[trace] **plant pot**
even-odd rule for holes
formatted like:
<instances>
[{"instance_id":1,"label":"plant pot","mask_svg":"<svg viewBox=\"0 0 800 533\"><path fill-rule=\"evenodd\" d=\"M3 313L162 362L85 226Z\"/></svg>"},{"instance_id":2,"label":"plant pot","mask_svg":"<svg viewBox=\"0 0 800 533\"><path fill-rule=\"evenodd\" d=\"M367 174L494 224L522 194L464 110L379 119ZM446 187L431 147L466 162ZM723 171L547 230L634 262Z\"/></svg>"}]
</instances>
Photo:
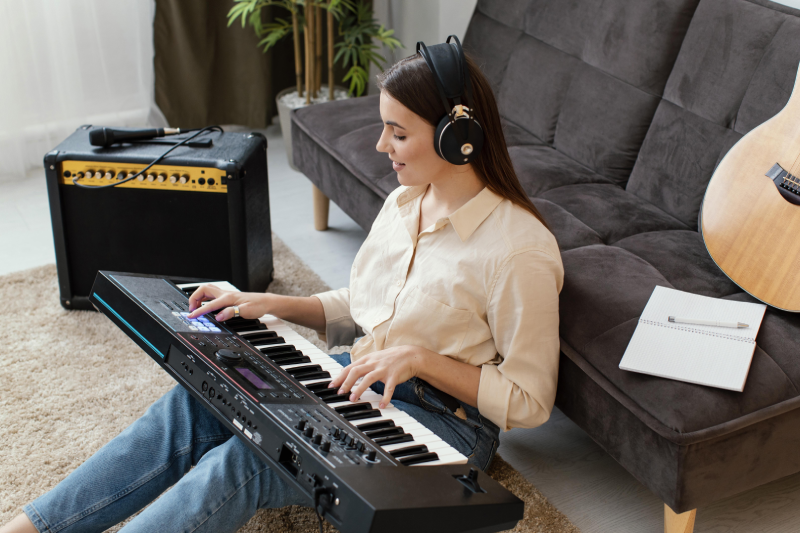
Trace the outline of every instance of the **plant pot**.
<instances>
[{"instance_id":1,"label":"plant pot","mask_svg":"<svg viewBox=\"0 0 800 533\"><path fill-rule=\"evenodd\" d=\"M290 87L279 92L276 96L276 103L278 108L281 130L289 165L293 170L298 171L293 161L291 126L291 110L306 106L304 97L300 99L296 98L297 92L296 87ZM328 92L326 84L322 84L318 97L312 100L312 104L323 103L328 101ZM349 98L346 88L339 86L335 86L335 99L338 100ZM284 96L295 94L294 102L290 103L286 103Z\"/></svg>"}]
</instances>

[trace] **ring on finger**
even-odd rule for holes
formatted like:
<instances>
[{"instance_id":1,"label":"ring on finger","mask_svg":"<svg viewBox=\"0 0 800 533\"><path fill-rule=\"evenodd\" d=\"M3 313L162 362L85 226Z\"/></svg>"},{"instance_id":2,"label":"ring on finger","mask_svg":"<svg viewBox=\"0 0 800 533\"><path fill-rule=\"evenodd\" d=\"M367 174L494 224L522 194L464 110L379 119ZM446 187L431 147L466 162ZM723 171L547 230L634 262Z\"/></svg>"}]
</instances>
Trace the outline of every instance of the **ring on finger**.
<instances>
[{"instance_id":1,"label":"ring on finger","mask_svg":"<svg viewBox=\"0 0 800 533\"><path fill-rule=\"evenodd\" d=\"M232 308L234 312L234 318L239 318L240 316L239 307L237 306L232 306Z\"/></svg>"}]
</instances>

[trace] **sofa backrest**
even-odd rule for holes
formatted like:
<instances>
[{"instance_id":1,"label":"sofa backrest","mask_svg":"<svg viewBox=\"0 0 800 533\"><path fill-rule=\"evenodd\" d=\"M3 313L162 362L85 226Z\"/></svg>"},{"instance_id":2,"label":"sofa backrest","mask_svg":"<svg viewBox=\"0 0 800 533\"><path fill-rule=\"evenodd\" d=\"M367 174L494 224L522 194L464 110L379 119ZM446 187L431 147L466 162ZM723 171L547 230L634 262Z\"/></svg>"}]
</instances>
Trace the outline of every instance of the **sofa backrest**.
<instances>
[{"instance_id":1,"label":"sofa backrest","mask_svg":"<svg viewBox=\"0 0 800 533\"><path fill-rule=\"evenodd\" d=\"M465 48L475 56L494 86L502 116L567 156L622 187L628 180L697 4L699 0L523 0L479 0L465 39Z\"/></svg>"},{"instance_id":2,"label":"sofa backrest","mask_svg":"<svg viewBox=\"0 0 800 533\"><path fill-rule=\"evenodd\" d=\"M691 227L696 228L699 210L709 180L721 158L745 134L777 113L787 102L792 90L800 59L800 11L767 1L737 0L702 0L696 11L664 90L663 96L639 154L638 159L627 185L627 190L664 210Z\"/></svg>"}]
</instances>

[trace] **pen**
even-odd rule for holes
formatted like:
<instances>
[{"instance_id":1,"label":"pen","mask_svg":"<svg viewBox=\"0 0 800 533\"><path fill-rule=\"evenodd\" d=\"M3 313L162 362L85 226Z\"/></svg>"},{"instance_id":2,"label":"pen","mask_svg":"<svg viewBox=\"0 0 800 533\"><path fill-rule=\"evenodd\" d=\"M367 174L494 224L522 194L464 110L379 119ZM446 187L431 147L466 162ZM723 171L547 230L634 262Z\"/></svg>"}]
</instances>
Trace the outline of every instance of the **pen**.
<instances>
[{"instance_id":1,"label":"pen","mask_svg":"<svg viewBox=\"0 0 800 533\"><path fill-rule=\"evenodd\" d=\"M688 319L672 316L668 316L668 322L712 326L716 326L736 328L746 328L750 325L739 322L729 322L695 319Z\"/></svg>"}]
</instances>

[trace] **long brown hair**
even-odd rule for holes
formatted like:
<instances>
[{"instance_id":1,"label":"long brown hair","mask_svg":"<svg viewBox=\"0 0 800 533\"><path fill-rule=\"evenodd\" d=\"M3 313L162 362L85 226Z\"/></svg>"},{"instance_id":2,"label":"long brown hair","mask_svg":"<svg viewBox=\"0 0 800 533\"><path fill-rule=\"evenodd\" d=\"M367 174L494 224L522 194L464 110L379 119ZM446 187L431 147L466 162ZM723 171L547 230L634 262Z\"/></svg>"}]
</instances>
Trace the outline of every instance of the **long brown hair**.
<instances>
[{"instance_id":1,"label":"long brown hair","mask_svg":"<svg viewBox=\"0 0 800 533\"><path fill-rule=\"evenodd\" d=\"M507 149L498 109L494 95L489 82L474 61L465 53L470 78L472 85L474 113L484 132L484 142L481 152L471 164L488 189L496 194L507 199L531 213L550 231L549 226L523 189L514 169ZM377 83L379 89L387 91L394 99L435 127L444 115L441 99L432 73L423 57L418 53L399 61L378 76Z\"/></svg>"}]
</instances>

